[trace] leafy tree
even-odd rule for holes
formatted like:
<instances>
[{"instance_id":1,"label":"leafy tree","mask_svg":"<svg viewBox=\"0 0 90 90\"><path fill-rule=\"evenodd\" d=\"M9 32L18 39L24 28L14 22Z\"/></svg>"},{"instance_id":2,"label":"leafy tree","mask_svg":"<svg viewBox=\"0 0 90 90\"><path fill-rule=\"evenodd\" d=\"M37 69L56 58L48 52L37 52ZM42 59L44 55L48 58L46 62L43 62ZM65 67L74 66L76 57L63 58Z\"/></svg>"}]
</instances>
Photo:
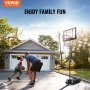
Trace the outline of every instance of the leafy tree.
<instances>
[{"instance_id":1,"label":"leafy tree","mask_svg":"<svg viewBox=\"0 0 90 90\"><path fill-rule=\"evenodd\" d=\"M6 49L8 49L13 46L18 44L19 42L20 44L20 40L18 38L18 29L14 28L13 27L9 25L7 19L4 18L0 18L0 68L3 68L4 66L4 52L2 52Z\"/></svg>"},{"instance_id":2,"label":"leafy tree","mask_svg":"<svg viewBox=\"0 0 90 90\"><path fill-rule=\"evenodd\" d=\"M19 32L17 27L16 29L15 27L15 31L13 32L11 37L9 37L9 38L11 45L10 44L11 47L15 46L21 42L22 41L18 38L19 36L19 34L20 36L22 32Z\"/></svg>"},{"instance_id":3,"label":"leafy tree","mask_svg":"<svg viewBox=\"0 0 90 90\"><path fill-rule=\"evenodd\" d=\"M43 45L47 47L51 50L58 50L58 42L54 40L53 39L50 35L39 35L38 41Z\"/></svg>"},{"instance_id":4,"label":"leafy tree","mask_svg":"<svg viewBox=\"0 0 90 90\"><path fill-rule=\"evenodd\" d=\"M51 50L58 50L58 42L54 40L53 39L50 35L39 35L38 41L43 45L47 47ZM59 57L60 57L58 53L56 54L55 55L55 62L56 68L59 63L60 65L60 62Z\"/></svg>"},{"instance_id":5,"label":"leafy tree","mask_svg":"<svg viewBox=\"0 0 90 90\"><path fill-rule=\"evenodd\" d=\"M90 66L89 59L90 55L89 51L90 53L90 32L87 31L87 32L82 31L78 36L78 37L74 42L73 40L72 47L72 52L73 50L72 59L74 60L75 64L75 68L89 68Z\"/></svg>"}]
</instances>

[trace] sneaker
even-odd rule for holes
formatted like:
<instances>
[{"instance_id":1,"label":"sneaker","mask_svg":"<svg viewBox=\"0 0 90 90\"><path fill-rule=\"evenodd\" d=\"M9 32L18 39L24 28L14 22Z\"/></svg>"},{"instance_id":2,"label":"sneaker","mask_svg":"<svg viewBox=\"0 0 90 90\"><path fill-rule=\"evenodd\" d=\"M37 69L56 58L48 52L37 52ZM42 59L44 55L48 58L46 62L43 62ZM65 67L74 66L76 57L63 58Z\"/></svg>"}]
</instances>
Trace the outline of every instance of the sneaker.
<instances>
[{"instance_id":1,"label":"sneaker","mask_svg":"<svg viewBox=\"0 0 90 90\"><path fill-rule=\"evenodd\" d=\"M34 85L34 82L31 82L27 85Z\"/></svg>"},{"instance_id":2,"label":"sneaker","mask_svg":"<svg viewBox=\"0 0 90 90\"><path fill-rule=\"evenodd\" d=\"M9 76L8 80L11 81L11 78Z\"/></svg>"},{"instance_id":3,"label":"sneaker","mask_svg":"<svg viewBox=\"0 0 90 90\"><path fill-rule=\"evenodd\" d=\"M20 80L19 76L18 78L17 76L16 79Z\"/></svg>"},{"instance_id":4,"label":"sneaker","mask_svg":"<svg viewBox=\"0 0 90 90\"><path fill-rule=\"evenodd\" d=\"M29 84L33 82L34 84L35 82L35 80L31 81L30 80Z\"/></svg>"},{"instance_id":5,"label":"sneaker","mask_svg":"<svg viewBox=\"0 0 90 90\"><path fill-rule=\"evenodd\" d=\"M35 83L35 80L32 81Z\"/></svg>"}]
</instances>

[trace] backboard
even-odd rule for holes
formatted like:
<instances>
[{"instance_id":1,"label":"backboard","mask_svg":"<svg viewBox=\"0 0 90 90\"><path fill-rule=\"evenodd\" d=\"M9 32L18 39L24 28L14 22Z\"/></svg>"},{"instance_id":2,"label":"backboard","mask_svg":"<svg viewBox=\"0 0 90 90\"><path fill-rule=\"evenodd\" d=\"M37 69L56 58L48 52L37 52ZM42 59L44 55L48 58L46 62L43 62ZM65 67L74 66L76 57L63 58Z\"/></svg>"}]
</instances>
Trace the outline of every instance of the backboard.
<instances>
[{"instance_id":1,"label":"backboard","mask_svg":"<svg viewBox=\"0 0 90 90\"><path fill-rule=\"evenodd\" d=\"M73 40L77 38L76 31L76 27L66 30L63 31L63 40L64 42L67 41Z\"/></svg>"}]
</instances>

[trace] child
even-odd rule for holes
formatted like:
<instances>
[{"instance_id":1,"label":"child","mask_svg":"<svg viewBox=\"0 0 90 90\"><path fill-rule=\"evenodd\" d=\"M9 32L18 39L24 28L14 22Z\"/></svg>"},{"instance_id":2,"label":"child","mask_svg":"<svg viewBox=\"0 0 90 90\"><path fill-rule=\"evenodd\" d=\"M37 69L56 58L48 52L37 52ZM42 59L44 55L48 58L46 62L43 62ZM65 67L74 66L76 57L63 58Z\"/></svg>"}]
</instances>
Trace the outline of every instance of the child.
<instances>
[{"instance_id":1,"label":"child","mask_svg":"<svg viewBox=\"0 0 90 90\"><path fill-rule=\"evenodd\" d=\"M23 57L17 57L17 60L19 60L19 62L15 68L14 73L14 74L9 77L8 80L11 81L11 79L18 71L19 75L15 78L19 80L20 80L20 77L22 74L21 68L22 66Z\"/></svg>"}]
</instances>

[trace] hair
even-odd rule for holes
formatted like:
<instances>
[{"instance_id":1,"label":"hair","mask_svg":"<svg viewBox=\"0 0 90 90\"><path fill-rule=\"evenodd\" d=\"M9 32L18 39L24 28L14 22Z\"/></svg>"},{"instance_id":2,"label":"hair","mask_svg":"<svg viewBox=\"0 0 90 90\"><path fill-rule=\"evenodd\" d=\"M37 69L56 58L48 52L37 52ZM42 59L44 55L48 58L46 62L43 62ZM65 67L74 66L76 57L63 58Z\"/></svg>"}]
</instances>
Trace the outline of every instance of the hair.
<instances>
[{"instance_id":1,"label":"hair","mask_svg":"<svg viewBox=\"0 0 90 90\"><path fill-rule=\"evenodd\" d=\"M30 54L28 51L25 53L25 55Z\"/></svg>"},{"instance_id":2,"label":"hair","mask_svg":"<svg viewBox=\"0 0 90 90\"><path fill-rule=\"evenodd\" d=\"M21 60L21 57L19 56L17 56L17 60Z\"/></svg>"}]
</instances>

